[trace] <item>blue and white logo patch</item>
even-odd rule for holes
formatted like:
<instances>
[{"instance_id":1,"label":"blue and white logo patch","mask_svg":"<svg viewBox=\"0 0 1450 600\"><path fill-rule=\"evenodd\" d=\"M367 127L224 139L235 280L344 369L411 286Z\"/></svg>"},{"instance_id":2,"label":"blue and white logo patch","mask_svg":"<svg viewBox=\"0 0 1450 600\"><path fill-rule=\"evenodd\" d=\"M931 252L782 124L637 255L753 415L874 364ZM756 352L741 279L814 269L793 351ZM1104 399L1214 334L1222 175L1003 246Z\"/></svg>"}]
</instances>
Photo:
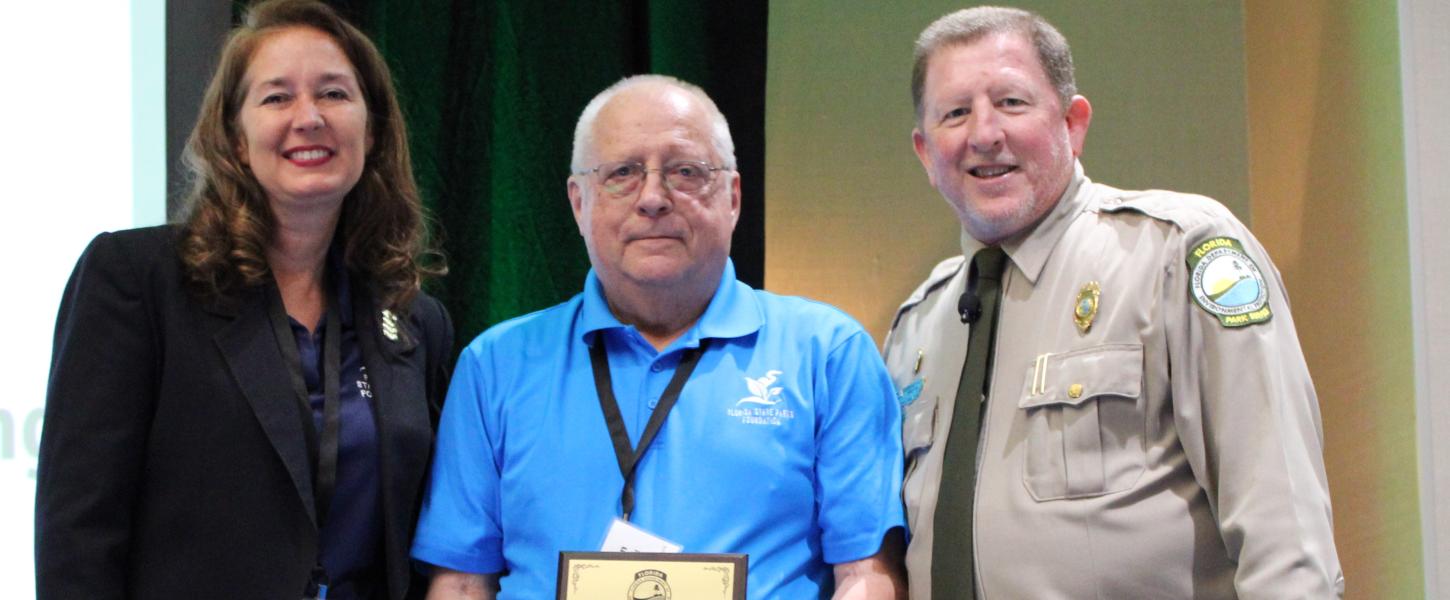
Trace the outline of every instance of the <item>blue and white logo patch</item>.
<instances>
[{"instance_id":1,"label":"blue and white logo patch","mask_svg":"<svg viewBox=\"0 0 1450 600\"><path fill-rule=\"evenodd\" d=\"M777 426L789 423L795 416L794 410L781 404L788 398L784 393L784 387L775 385L782 374L780 370L768 370L761 377L755 378L744 376L746 390L750 394L738 399L726 412L728 416L738 419L743 424Z\"/></svg>"}]
</instances>

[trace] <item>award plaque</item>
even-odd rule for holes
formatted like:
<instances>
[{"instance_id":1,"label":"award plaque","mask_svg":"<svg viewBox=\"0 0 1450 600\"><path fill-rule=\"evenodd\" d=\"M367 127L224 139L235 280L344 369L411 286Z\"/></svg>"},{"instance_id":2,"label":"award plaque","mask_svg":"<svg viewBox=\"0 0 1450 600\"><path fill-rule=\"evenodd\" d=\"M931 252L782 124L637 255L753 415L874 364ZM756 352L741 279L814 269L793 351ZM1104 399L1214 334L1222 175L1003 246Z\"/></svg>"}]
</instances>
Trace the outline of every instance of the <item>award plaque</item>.
<instances>
[{"instance_id":1,"label":"award plaque","mask_svg":"<svg viewBox=\"0 0 1450 600\"><path fill-rule=\"evenodd\" d=\"M560 552L555 600L745 600L746 581L748 560L746 554L634 553L630 552Z\"/></svg>"}]
</instances>

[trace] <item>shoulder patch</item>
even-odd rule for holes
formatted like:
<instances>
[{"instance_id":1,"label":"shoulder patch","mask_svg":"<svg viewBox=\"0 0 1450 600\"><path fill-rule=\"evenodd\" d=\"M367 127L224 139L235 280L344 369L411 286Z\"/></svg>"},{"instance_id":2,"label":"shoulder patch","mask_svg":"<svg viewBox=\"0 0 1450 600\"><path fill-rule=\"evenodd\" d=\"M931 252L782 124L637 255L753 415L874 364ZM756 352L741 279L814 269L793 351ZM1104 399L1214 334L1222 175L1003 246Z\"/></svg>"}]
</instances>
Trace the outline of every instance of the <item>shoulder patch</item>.
<instances>
[{"instance_id":1,"label":"shoulder patch","mask_svg":"<svg viewBox=\"0 0 1450 600\"><path fill-rule=\"evenodd\" d=\"M1217 318L1224 327L1240 327L1269 321L1272 316L1268 303L1268 287L1258 266L1244 251L1241 243L1233 238L1221 236L1203 241L1189 250L1186 259L1191 275L1189 282L1190 293L1200 307Z\"/></svg>"}]
</instances>

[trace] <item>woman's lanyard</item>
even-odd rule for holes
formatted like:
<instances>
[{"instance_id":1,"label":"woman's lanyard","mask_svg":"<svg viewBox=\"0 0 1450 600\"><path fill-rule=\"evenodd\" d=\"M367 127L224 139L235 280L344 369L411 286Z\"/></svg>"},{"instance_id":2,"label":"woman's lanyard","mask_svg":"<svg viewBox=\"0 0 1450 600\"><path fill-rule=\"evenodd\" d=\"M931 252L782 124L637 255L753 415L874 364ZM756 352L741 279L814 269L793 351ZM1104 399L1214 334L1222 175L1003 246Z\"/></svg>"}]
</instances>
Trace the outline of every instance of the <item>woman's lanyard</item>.
<instances>
[{"instance_id":1,"label":"woman's lanyard","mask_svg":"<svg viewBox=\"0 0 1450 600\"><path fill-rule=\"evenodd\" d=\"M617 402L612 389L612 382L603 333L598 332L590 349L591 361L596 388L602 410L613 444L621 474L624 480L621 500L623 521L628 521L634 509L633 476L637 466L678 399L684 385L697 365L709 340L702 340L699 347L685 350L663 394L654 409L636 448L630 449L629 437Z\"/></svg>"},{"instance_id":2,"label":"woman's lanyard","mask_svg":"<svg viewBox=\"0 0 1450 600\"><path fill-rule=\"evenodd\" d=\"M296 341L278 288L274 282L269 285L270 299L268 307L272 326L296 395L313 472L313 499L319 532L325 523L336 485L340 438L340 343L342 336L337 298L330 296L325 321L322 368L319 375L323 386L323 425L319 441ZM325 598L328 580L321 563L321 544L319 544L319 554L309 586L310 597Z\"/></svg>"}]
</instances>

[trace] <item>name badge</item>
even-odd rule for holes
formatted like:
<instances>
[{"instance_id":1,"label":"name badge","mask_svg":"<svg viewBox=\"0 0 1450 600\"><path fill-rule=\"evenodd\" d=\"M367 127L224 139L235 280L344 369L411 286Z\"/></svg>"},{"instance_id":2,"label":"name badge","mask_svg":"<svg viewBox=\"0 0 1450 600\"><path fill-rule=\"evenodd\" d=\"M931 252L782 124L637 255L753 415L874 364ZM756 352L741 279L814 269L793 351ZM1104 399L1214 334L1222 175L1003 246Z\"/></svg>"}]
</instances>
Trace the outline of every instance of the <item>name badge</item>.
<instances>
[{"instance_id":1,"label":"name badge","mask_svg":"<svg viewBox=\"0 0 1450 600\"><path fill-rule=\"evenodd\" d=\"M671 542L631 523L618 518L614 518L599 551L604 552L636 552L659 553L679 553L682 549L681 545Z\"/></svg>"}]
</instances>

